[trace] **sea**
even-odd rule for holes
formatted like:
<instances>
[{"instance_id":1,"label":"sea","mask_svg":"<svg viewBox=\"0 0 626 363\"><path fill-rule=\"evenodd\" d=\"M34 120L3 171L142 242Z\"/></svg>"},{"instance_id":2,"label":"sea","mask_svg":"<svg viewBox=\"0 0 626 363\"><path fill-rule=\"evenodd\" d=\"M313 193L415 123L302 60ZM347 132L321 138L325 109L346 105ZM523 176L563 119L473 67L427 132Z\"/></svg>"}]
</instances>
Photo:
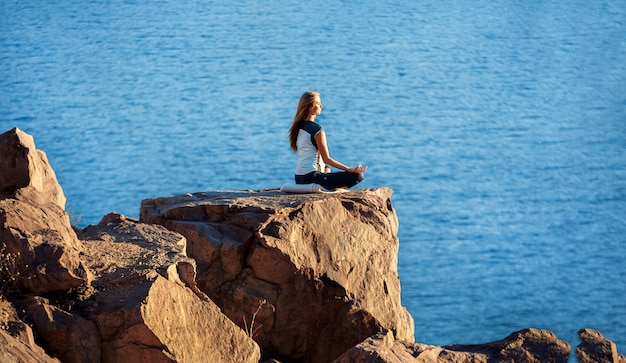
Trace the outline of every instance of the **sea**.
<instances>
[{"instance_id":1,"label":"sea","mask_svg":"<svg viewBox=\"0 0 626 363\"><path fill-rule=\"evenodd\" d=\"M67 197L67 209L74 225L83 228L113 211L137 218L142 199L200 191L273 189L293 180L296 158L286 138L302 92L319 91L324 108L317 121L325 128L331 155L347 165L369 165L360 188L393 188L392 202L399 218L399 269L403 303L415 320L415 341L436 345L492 342L524 328L548 329L575 347L582 327L599 330L626 354L626 2L622 0L515 1L427 0L213 1L189 0L1 0L0 5L0 134L16 126L34 136L37 147L45 152Z\"/></svg>"}]
</instances>

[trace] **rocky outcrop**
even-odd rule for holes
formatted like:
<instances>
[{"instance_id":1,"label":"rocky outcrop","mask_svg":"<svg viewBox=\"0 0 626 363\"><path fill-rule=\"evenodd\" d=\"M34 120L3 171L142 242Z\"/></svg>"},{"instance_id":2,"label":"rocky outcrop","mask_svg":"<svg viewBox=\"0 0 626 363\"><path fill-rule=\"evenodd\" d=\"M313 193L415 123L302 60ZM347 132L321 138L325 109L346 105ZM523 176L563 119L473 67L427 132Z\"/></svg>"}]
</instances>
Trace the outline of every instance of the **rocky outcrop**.
<instances>
[{"instance_id":1,"label":"rocky outcrop","mask_svg":"<svg viewBox=\"0 0 626 363\"><path fill-rule=\"evenodd\" d=\"M60 360L64 362L199 362L259 362L261 349L248 335L220 312L219 308L198 289L195 280L195 261L186 256L186 241L184 237L161 226L146 225L117 214L106 215L101 222L82 231L79 240L63 208L62 191L45 159L45 154L36 150L31 137L16 129L0 136L2 151L0 155L1 197L0 201L1 297L11 309L2 309L3 316L16 305L22 316L11 315L0 331L0 361L51 362Z\"/></svg>"},{"instance_id":2,"label":"rocky outcrop","mask_svg":"<svg viewBox=\"0 0 626 363\"><path fill-rule=\"evenodd\" d=\"M581 329L578 333L581 342L576 349L576 357L579 363L626 363L626 357L618 353L615 343L605 338L600 332L588 328L586 329Z\"/></svg>"},{"instance_id":3,"label":"rocky outcrop","mask_svg":"<svg viewBox=\"0 0 626 363\"><path fill-rule=\"evenodd\" d=\"M285 195L271 190L201 193L146 200L142 203L141 218L148 224L114 213L105 216L99 224L87 227L76 235L63 208L64 196L43 153L35 149L31 137L14 128L0 137L0 362L326 362L490 362L562 362L571 349L550 332L533 329L519 331L498 342L476 345L430 346L413 342L413 320L400 303L400 285L397 271L398 223L387 188L359 190L340 194ZM625 362L613 343L594 330L584 329L576 352L579 362Z\"/></svg>"},{"instance_id":4,"label":"rocky outcrop","mask_svg":"<svg viewBox=\"0 0 626 363\"><path fill-rule=\"evenodd\" d=\"M27 295L15 302L34 329L39 340L48 353L64 362L196 362L200 361L223 362L246 362L255 363L260 360L260 350L257 344L223 314L197 287L195 281L195 262L185 255L186 241L184 237L163 227L145 225L119 214L109 214L97 225L88 226L79 236L84 244L83 260L95 277L91 284L74 293L68 293L72 298L53 296L49 299Z\"/></svg>"},{"instance_id":5,"label":"rocky outcrop","mask_svg":"<svg viewBox=\"0 0 626 363\"><path fill-rule=\"evenodd\" d=\"M82 247L70 225L69 217L64 210L65 197L52 169L49 165L44 153L36 149L32 137L16 128L0 136L0 186L3 198L0 202L0 250L2 254L2 272L6 275L2 285L11 284L10 288L24 288L34 293L39 294L69 289L88 282L91 274L84 267L79 257Z\"/></svg>"},{"instance_id":6,"label":"rocky outcrop","mask_svg":"<svg viewBox=\"0 0 626 363\"><path fill-rule=\"evenodd\" d=\"M398 240L397 235L398 221L390 199L392 191L386 187L333 194L286 195L277 191L248 191L201 193L146 200L141 205L141 221L162 225L187 237L189 244L187 252L198 264L198 282L200 289L219 305L226 315L245 329L249 328L266 355L283 357L304 362L329 362L357 343L382 330L391 330L401 339L413 342L413 320L400 302L400 285L397 269ZM256 325L247 328L253 319Z\"/></svg>"},{"instance_id":7,"label":"rocky outcrop","mask_svg":"<svg viewBox=\"0 0 626 363\"><path fill-rule=\"evenodd\" d=\"M339 358L334 363L427 363L446 362L450 363L475 362L479 363L496 362L513 362L536 363L544 362L567 363L571 349L568 343L560 340L551 332L545 330L527 329L512 334L502 340L490 343L473 345L456 345L440 347L395 340L392 332L384 332L370 338L346 352Z\"/></svg>"}]
</instances>

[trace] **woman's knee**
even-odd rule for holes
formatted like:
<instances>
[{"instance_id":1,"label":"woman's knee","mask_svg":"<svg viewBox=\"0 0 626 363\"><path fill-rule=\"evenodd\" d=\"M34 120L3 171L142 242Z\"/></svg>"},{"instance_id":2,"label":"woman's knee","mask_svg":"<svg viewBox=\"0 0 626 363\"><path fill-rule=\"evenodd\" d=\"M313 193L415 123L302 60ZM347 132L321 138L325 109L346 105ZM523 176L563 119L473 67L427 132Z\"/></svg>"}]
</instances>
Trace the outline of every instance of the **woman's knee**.
<instances>
[{"instance_id":1,"label":"woman's knee","mask_svg":"<svg viewBox=\"0 0 626 363\"><path fill-rule=\"evenodd\" d=\"M353 173L352 175L352 179L349 186L350 187L354 186L364 180L364 173Z\"/></svg>"}]
</instances>

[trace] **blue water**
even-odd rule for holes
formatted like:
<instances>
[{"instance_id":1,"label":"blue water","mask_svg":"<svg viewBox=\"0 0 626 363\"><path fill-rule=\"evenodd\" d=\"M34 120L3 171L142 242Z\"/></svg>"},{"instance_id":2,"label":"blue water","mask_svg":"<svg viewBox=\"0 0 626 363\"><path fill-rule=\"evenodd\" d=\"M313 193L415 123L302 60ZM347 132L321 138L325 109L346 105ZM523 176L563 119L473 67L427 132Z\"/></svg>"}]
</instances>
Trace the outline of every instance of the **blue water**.
<instances>
[{"instance_id":1,"label":"blue water","mask_svg":"<svg viewBox=\"0 0 626 363\"><path fill-rule=\"evenodd\" d=\"M325 108L318 119L327 131L331 154L346 164L369 164L363 187L390 186L395 192L392 199L400 220L400 270L403 303L415 319L416 341L437 345L494 341L525 327L548 329L577 346L577 331L587 326L601 331L626 352L626 1L488 1L478 7L474 1L234 1L65 1L3 0L0 4L0 133L16 126L35 136L37 146L46 152L68 199L67 206L76 225L87 226L114 210L137 218L141 199L206 190L272 188L291 180L296 160L285 139L301 92L309 89L320 90Z\"/></svg>"}]
</instances>

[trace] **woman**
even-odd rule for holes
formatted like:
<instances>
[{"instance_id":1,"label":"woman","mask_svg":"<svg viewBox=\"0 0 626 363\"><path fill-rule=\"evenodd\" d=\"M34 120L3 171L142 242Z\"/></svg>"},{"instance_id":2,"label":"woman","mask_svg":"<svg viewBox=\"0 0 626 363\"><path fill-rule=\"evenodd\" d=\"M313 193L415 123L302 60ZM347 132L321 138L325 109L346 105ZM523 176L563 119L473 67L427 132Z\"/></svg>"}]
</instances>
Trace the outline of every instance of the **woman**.
<instances>
[{"instance_id":1,"label":"woman","mask_svg":"<svg viewBox=\"0 0 626 363\"><path fill-rule=\"evenodd\" d=\"M331 157L327 145L325 132L321 126L315 122L316 118L321 112L323 106L318 92L307 91L300 98L296 114L289 132L290 145L292 149L298 153L298 162L295 174L295 184L309 184L313 183L321 185L325 189L332 190L342 188L349 188L359 183L364 177L363 173L367 170L367 166L349 167ZM342 172L330 172L330 166L342 170Z\"/></svg>"}]
</instances>

